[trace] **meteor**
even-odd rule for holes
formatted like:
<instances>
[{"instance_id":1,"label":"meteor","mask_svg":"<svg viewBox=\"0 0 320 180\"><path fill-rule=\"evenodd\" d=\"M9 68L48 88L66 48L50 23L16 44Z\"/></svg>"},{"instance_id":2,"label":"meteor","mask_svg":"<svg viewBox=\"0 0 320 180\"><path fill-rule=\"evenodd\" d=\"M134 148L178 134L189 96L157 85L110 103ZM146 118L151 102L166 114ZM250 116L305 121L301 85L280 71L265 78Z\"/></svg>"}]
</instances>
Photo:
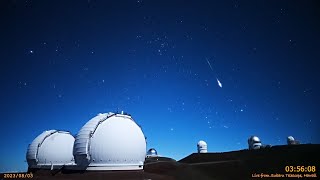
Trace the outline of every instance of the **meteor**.
<instances>
[{"instance_id":1,"label":"meteor","mask_svg":"<svg viewBox=\"0 0 320 180\"><path fill-rule=\"evenodd\" d=\"M206 60L212 72L215 74L217 82L219 87L222 88L222 84L217 77L213 69L209 60L208 59L207 57Z\"/></svg>"},{"instance_id":2,"label":"meteor","mask_svg":"<svg viewBox=\"0 0 320 180\"><path fill-rule=\"evenodd\" d=\"M217 78L217 82L220 88L222 88L222 84L218 79L217 77L216 80Z\"/></svg>"}]
</instances>

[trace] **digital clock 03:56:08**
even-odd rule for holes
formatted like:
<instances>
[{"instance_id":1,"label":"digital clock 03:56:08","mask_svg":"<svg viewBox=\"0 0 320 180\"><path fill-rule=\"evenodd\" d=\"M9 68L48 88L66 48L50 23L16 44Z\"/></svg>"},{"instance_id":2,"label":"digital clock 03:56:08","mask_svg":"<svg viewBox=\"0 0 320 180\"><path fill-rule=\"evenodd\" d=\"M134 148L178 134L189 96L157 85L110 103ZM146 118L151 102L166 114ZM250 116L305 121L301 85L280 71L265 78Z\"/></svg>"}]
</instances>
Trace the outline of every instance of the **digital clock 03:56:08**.
<instances>
[{"instance_id":1,"label":"digital clock 03:56:08","mask_svg":"<svg viewBox=\"0 0 320 180\"><path fill-rule=\"evenodd\" d=\"M311 173L316 172L316 166L285 166L285 171L288 172L306 172Z\"/></svg>"}]
</instances>

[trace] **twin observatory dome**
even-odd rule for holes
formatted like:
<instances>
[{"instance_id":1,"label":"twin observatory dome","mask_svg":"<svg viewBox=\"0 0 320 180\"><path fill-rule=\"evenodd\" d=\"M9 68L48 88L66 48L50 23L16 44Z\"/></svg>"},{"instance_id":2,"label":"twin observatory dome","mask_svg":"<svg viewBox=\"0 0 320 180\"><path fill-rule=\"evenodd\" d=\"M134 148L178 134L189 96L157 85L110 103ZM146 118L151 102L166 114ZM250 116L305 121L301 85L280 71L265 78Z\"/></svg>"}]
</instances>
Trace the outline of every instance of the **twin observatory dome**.
<instances>
[{"instance_id":1,"label":"twin observatory dome","mask_svg":"<svg viewBox=\"0 0 320 180\"><path fill-rule=\"evenodd\" d=\"M26 156L29 169L59 169L63 167L78 170L136 170L143 169L143 165L146 157L146 139L140 127L135 122L130 115L123 113L109 113L99 114L87 122L79 131L75 138L70 133L65 131L51 130L44 132L34 139L28 147Z\"/></svg>"}]
</instances>

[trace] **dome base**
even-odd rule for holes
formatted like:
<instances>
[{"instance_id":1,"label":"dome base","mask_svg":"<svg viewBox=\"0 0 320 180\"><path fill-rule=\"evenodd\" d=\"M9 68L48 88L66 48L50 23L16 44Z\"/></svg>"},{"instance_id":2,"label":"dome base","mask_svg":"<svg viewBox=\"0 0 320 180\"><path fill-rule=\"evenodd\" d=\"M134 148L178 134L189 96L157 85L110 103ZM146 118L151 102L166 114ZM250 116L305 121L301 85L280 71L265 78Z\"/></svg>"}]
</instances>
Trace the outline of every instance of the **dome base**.
<instances>
[{"instance_id":1,"label":"dome base","mask_svg":"<svg viewBox=\"0 0 320 180\"><path fill-rule=\"evenodd\" d=\"M143 169L143 165L106 165L104 166L88 166L86 170L89 171L93 171L110 170L141 170Z\"/></svg>"}]
</instances>

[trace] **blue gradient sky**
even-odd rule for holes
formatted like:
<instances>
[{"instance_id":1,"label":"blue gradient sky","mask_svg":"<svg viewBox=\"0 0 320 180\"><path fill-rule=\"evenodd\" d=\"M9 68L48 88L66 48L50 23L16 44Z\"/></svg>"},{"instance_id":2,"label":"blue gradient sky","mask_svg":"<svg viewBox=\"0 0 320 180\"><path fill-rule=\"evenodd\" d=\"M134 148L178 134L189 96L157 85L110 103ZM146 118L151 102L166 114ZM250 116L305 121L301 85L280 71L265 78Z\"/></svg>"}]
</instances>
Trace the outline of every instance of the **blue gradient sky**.
<instances>
[{"instance_id":1,"label":"blue gradient sky","mask_svg":"<svg viewBox=\"0 0 320 180\"><path fill-rule=\"evenodd\" d=\"M141 125L148 141L147 148L155 147L159 154L171 157L178 160L196 151L196 143L200 140L206 140L209 151L214 152L237 150L247 148L247 138L251 135L258 135L263 143L275 145L285 144L287 135L292 135L303 143L320 143L319 108L319 68L317 64L320 58L319 34L320 30L316 1L172 1L100 1L96 0L82 1L9 1L1 2L0 14L1 22L1 83L0 104L1 126L0 171L26 171L25 155L28 144L38 135L45 130L54 129L69 130L75 135L84 124L98 113L123 110L131 114L137 123ZM216 77L223 84L222 89L217 85ZM213 71L209 67L206 58L210 61Z\"/></svg>"}]
</instances>

